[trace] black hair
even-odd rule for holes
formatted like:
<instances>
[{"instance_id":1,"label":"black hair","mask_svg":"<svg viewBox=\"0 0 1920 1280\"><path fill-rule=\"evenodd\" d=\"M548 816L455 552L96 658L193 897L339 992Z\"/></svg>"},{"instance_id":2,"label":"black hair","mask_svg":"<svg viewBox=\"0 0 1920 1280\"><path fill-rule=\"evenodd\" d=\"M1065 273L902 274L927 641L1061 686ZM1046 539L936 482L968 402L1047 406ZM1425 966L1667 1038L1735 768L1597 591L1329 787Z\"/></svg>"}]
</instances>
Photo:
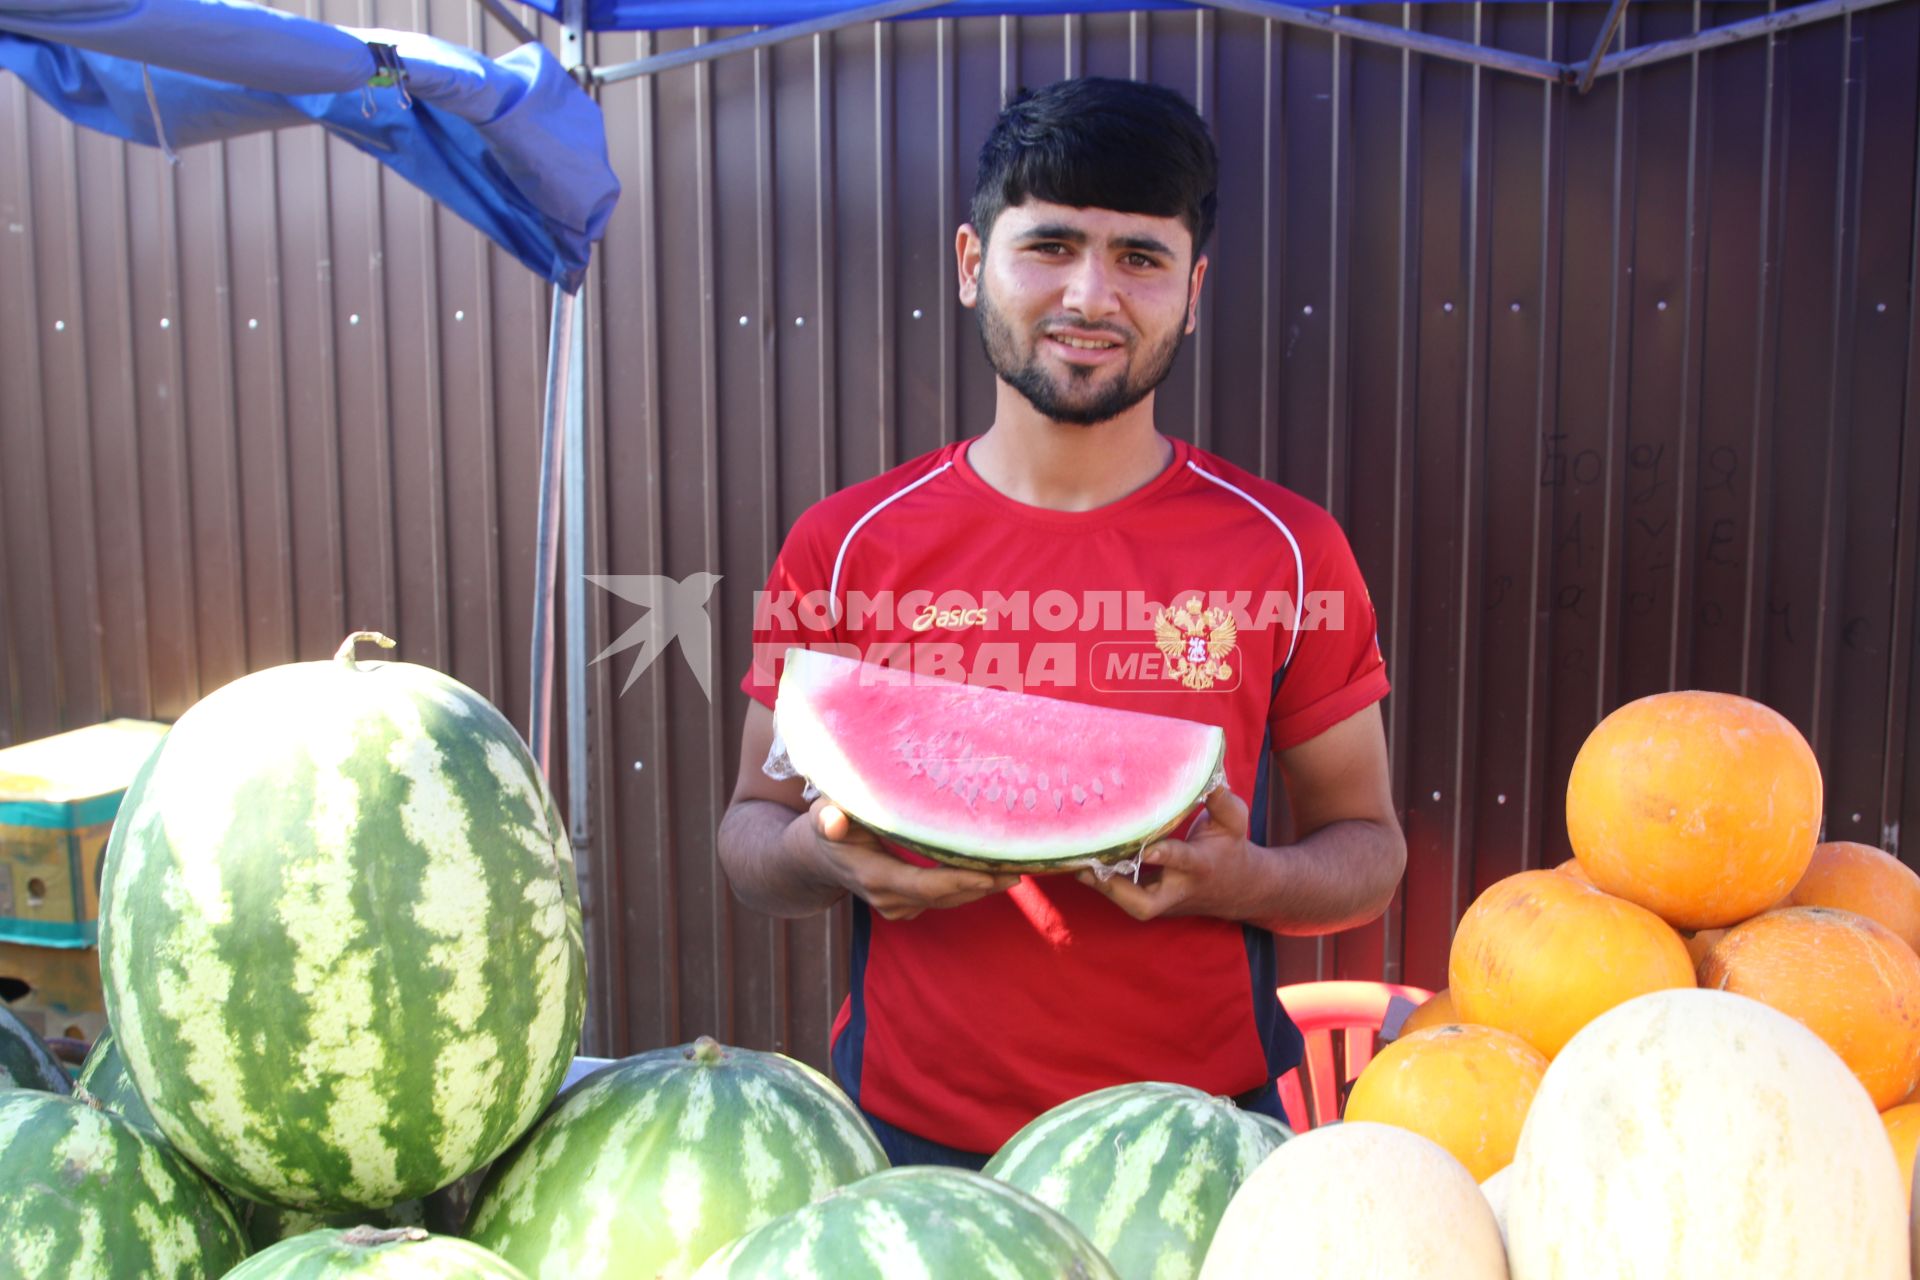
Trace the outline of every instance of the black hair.
<instances>
[{"instance_id":1,"label":"black hair","mask_svg":"<svg viewBox=\"0 0 1920 1280\"><path fill-rule=\"evenodd\" d=\"M1090 77L1061 81L1037 91L1022 90L1002 111L981 149L969 216L984 242L1001 211L1033 198L1078 208L1095 208L1181 219L1191 232L1196 260L1216 223L1217 153L1205 122L1182 95L1160 86L1124 80Z\"/></svg>"}]
</instances>

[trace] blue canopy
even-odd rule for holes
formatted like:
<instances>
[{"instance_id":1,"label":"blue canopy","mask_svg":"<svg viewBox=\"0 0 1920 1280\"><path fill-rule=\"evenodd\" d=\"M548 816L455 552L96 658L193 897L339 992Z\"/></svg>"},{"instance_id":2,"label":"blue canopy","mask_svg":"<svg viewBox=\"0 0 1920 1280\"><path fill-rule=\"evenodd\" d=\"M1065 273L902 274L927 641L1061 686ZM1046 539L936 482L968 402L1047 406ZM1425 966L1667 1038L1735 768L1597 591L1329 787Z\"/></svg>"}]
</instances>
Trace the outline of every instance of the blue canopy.
<instances>
[{"instance_id":1,"label":"blue canopy","mask_svg":"<svg viewBox=\"0 0 1920 1280\"><path fill-rule=\"evenodd\" d=\"M238 0L0 0L0 70L11 70L55 109L81 125L147 145L177 147L314 122L382 162L469 221L533 271L573 291L619 195L599 109L543 46L527 43L497 61L415 32L339 28Z\"/></svg>"}]
</instances>

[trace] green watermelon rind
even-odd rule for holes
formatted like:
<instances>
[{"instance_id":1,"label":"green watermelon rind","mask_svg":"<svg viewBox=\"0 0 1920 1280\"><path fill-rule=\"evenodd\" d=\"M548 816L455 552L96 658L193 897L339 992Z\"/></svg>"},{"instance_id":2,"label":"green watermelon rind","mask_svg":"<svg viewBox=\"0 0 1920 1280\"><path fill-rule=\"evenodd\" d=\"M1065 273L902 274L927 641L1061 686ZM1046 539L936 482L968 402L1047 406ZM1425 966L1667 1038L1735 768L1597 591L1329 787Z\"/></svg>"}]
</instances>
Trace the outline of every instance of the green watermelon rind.
<instances>
[{"instance_id":1,"label":"green watermelon rind","mask_svg":"<svg viewBox=\"0 0 1920 1280\"><path fill-rule=\"evenodd\" d=\"M345 1228L364 1223L381 1227L433 1227L437 1200L453 1190L452 1186L422 1200L405 1201L385 1209L360 1210L330 1215L272 1205L219 1189L227 1197L252 1249L261 1250L281 1241L325 1227ZM109 1027L93 1044L76 1083L76 1094L81 1092L164 1146L167 1140L138 1093Z\"/></svg>"},{"instance_id":2,"label":"green watermelon rind","mask_svg":"<svg viewBox=\"0 0 1920 1280\"><path fill-rule=\"evenodd\" d=\"M461 1239L415 1231L391 1240L337 1228L322 1228L285 1239L258 1253L227 1274L228 1280L526 1280L525 1273L478 1245Z\"/></svg>"},{"instance_id":3,"label":"green watermelon rind","mask_svg":"<svg viewBox=\"0 0 1920 1280\"><path fill-rule=\"evenodd\" d=\"M1025 1192L983 1174L955 1168L915 1165L879 1172L747 1233L707 1259L692 1280L755 1280L774 1275L786 1280L888 1280L912 1274L922 1280L977 1280L978 1276L1026 1280L1120 1280L1112 1264L1069 1220Z\"/></svg>"},{"instance_id":4,"label":"green watermelon rind","mask_svg":"<svg viewBox=\"0 0 1920 1280\"><path fill-rule=\"evenodd\" d=\"M1180 1084L1152 1082L1112 1086L1069 1100L1040 1115L1009 1139L982 1171L1027 1192L1074 1223L1112 1261L1123 1280L1189 1280L1198 1275L1208 1247L1230 1200L1258 1165L1294 1135L1288 1127L1266 1115L1238 1108L1232 1101Z\"/></svg>"},{"instance_id":5,"label":"green watermelon rind","mask_svg":"<svg viewBox=\"0 0 1920 1280\"><path fill-rule=\"evenodd\" d=\"M72 1081L42 1039L0 1003L0 1088L34 1089L62 1096L71 1094Z\"/></svg>"},{"instance_id":6,"label":"green watermelon rind","mask_svg":"<svg viewBox=\"0 0 1920 1280\"><path fill-rule=\"evenodd\" d=\"M383 1208L425 1195L497 1156L541 1113L568 1069L584 1011L585 961L579 903L565 825L523 740L485 698L441 673L406 663L354 663L346 657L269 669L227 684L186 711L132 781L110 839L102 885L101 958L108 1015L139 1093L171 1145L239 1196L324 1213Z\"/></svg>"},{"instance_id":7,"label":"green watermelon rind","mask_svg":"<svg viewBox=\"0 0 1920 1280\"><path fill-rule=\"evenodd\" d=\"M125 1063L109 1026L93 1043L76 1081L76 1085L107 1110L119 1115L131 1124L161 1142L165 1139L125 1068Z\"/></svg>"},{"instance_id":8,"label":"green watermelon rind","mask_svg":"<svg viewBox=\"0 0 1920 1280\"><path fill-rule=\"evenodd\" d=\"M776 709L776 730L789 762L820 792L856 822L892 843L947 865L976 870L1041 872L1129 862L1156 841L1183 827L1206 797L1224 781L1225 736L1218 727L1178 720L1182 729L1207 729L1211 744L1210 754L1195 756L1169 786L1163 821L1068 854L1049 849L1028 854L1016 849L989 850L958 845L950 837L936 837L906 814L890 809L839 748L817 716L809 715L804 673L822 662L847 661L810 650L790 648L786 653ZM1144 722L1172 719L1126 711Z\"/></svg>"},{"instance_id":9,"label":"green watermelon rind","mask_svg":"<svg viewBox=\"0 0 1920 1280\"><path fill-rule=\"evenodd\" d=\"M31 1090L0 1091L0 1277L139 1277L143 1280L192 1280L224 1274L247 1256L246 1236L221 1193L169 1146L82 1095L62 1097Z\"/></svg>"},{"instance_id":10,"label":"green watermelon rind","mask_svg":"<svg viewBox=\"0 0 1920 1280\"><path fill-rule=\"evenodd\" d=\"M507 1155L497 1161L473 1204L465 1235L531 1274L590 1278L615 1275L686 1276L703 1258L744 1232L887 1166L886 1155L859 1110L819 1071L778 1053L732 1048L704 1038L691 1044L643 1052L603 1067L573 1085Z\"/></svg>"}]
</instances>

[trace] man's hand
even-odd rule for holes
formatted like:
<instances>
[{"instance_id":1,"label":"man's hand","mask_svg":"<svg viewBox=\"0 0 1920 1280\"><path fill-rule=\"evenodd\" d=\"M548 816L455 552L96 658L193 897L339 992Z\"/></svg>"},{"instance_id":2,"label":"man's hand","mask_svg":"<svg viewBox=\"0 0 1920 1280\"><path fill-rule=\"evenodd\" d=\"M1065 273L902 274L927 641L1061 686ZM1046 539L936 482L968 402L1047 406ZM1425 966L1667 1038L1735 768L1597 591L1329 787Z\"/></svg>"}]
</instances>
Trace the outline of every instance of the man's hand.
<instances>
[{"instance_id":1,"label":"man's hand","mask_svg":"<svg viewBox=\"0 0 1920 1280\"><path fill-rule=\"evenodd\" d=\"M1018 874L999 874L942 866L928 868L909 863L887 851L873 834L852 821L843 811L822 797L813 801L809 813L797 816L782 837L790 854L818 868L822 875L862 899L885 920L898 921L910 920L929 908L942 909L964 905L1008 888L1019 881Z\"/></svg>"},{"instance_id":2,"label":"man's hand","mask_svg":"<svg viewBox=\"0 0 1920 1280\"><path fill-rule=\"evenodd\" d=\"M1102 880L1090 869L1076 873L1077 880L1107 897L1138 920L1150 920L1165 915L1203 915L1236 918L1259 885L1256 860L1265 853L1248 842L1249 814L1248 807L1223 784L1206 796L1206 808L1185 839L1160 839L1142 855L1143 866L1160 868L1158 875L1136 884L1121 875Z\"/></svg>"},{"instance_id":3,"label":"man's hand","mask_svg":"<svg viewBox=\"0 0 1920 1280\"><path fill-rule=\"evenodd\" d=\"M1020 877L944 867L922 867L887 852L875 836L822 797L808 804L801 777L771 778L762 770L775 736L771 711L755 700L748 705L735 792L718 831L718 855L737 898L751 908L778 917L802 917L827 910L851 891L887 920L908 920L930 908L957 907L1012 886Z\"/></svg>"},{"instance_id":4,"label":"man's hand","mask_svg":"<svg viewBox=\"0 0 1920 1280\"><path fill-rule=\"evenodd\" d=\"M1088 871L1078 878L1141 921L1169 915L1205 915L1252 924L1280 934L1311 936L1353 927L1377 918L1388 906L1406 865L1405 841L1393 809L1381 715L1377 702L1301 744L1275 753L1288 792L1297 835L1292 843L1267 847L1249 841L1248 808L1223 787L1208 795L1206 812L1184 840L1162 840L1146 851L1144 862L1159 869L1156 877L1137 885L1116 877L1101 885Z\"/></svg>"}]
</instances>

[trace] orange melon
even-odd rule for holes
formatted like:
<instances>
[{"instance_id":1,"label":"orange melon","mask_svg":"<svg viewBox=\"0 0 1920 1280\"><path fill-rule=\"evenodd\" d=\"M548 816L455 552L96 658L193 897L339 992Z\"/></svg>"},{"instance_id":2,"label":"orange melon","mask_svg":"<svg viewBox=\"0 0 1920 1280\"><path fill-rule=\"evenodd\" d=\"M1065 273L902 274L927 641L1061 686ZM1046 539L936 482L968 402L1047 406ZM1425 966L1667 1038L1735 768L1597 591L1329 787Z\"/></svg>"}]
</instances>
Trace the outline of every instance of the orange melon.
<instances>
[{"instance_id":1,"label":"orange melon","mask_svg":"<svg viewBox=\"0 0 1920 1280\"><path fill-rule=\"evenodd\" d=\"M1479 1183L1509 1164L1531 1101L1548 1066L1546 1057L1518 1036L1487 1026L1444 1025L1399 1038L1373 1058L1352 1086L1343 1118L1347 1121L1372 1121L1399 1126L1433 1140L1460 1161Z\"/></svg>"},{"instance_id":2,"label":"orange melon","mask_svg":"<svg viewBox=\"0 0 1920 1280\"><path fill-rule=\"evenodd\" d=\"M1726 934L1727 928L1701 930L1683 936L1696 971L1714 945Z\"/></svg>"},{"instance_id":3,"label":"orange melon","mask_svg":"<svg viewBox=\"0 0 1920 1280\"><path fill-rule=\"evenodd\" d=\"M1685 945L1674 929L1648 910L1556 871L1534 870L1510 876L1489 887L1465 913L1456 932L1449 959L1449 991L1461 1020L1513 1032L1550 1058L1589 1020L1628 999L1654 990L1695 986L1695 971Z\"/></svg>"},{"instance_id":4,"label":"orange melon","mask_svg":"<svg viewBox=\"0 0 1920 1280\"><path fill-rule=\"evenodd\" d=\"M1593 883L1591 877L1582 869L1577 858L1570 857L1555 865L1553 870L1589 884Z\"/></svg>"},{"instance_id":5,"label":"orange melon","mask_svg":"<svg viewBox=\"0 0 1920 1280\"><path fill-rule=\"evenodd\" d=\"M1407 1017L1400 1028L1399 1037L1403 1039L1415 1032L1458 1022L1459 1020L1448 990L1443 988L1424 1002Z\"/></svg>"},{"instance_id":6,"label":"orange melon","mask_svg":"<svg viewBox=\"0 0 1920 1280\"><path fill-rule=\"evenodd\" d=\"M1881 1120L1891 1143L1904 1180L1903 1184L1907 1197L1911 1200L1916 1153L1920 1151L1920 1104L1903 1104L1881 1112Z\"/></svg>"},{"instance_id":7,"label":"orange melon","mask_svg":"<svg viewBox=\"0 0 1920 1280\"><path fill-rule=\"evenodd\" d=\"M1846 1062L1881 1111L1899 1104L1920 1082L1920 957L1885 926L1854 913L1818 907L1791 907L1767 913L1734 928L1711 950L1699 970L1700 985L1749 996L1793 1017L1814 1031Z\"/></svg>"},{"instance_id":8,"label":"orange melon","mask_svg":"<svg viewBox=\"0 0 1920 1280\"><path fill-rule=\"evenodd\" d=\"M1576 757L1569 779L1566 809L1569 839L1580 865L1598 887L1652 910L1677 928L1692 930L1730 926L1779 902L1801 878L1813 855L1824 797L1819 766L1803 735L1784 717L1760 703L1728 694L1688 691L1643 697L1614 711L1595 728Z\"/></svg>"},{"instance_id":9,"label":"orange melon","mask_svg":"<svg viewBox=\"0 0 1920 1280\"><path fill-rule=\"evenodd\" d=\"M1856 912L1885 926L1920 952L1920 875L1891 855L1869 845L1852 842L1833 842L1817 845L1808 868L1790 894L1787 905L1827 907Z\"/></svg>"}]
</instances>

